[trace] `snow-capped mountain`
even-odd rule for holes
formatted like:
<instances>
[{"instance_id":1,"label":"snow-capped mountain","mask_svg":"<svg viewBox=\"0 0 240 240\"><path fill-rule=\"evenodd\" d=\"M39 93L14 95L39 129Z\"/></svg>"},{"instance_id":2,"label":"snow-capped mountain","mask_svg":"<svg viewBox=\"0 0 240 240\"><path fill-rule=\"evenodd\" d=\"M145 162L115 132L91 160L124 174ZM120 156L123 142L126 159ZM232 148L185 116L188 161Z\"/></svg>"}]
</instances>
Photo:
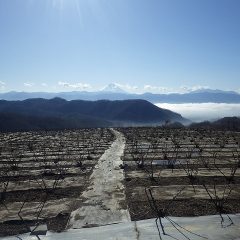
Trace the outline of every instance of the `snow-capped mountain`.
<instances>
[{"instance_id":1,"label":"snow-capped mountain","mask_svg":"<svg viewBox=\"0 0 240 240\"><path fill-rule=\"evenodd\" d=\"M105 92L116 93L127 93L127 92L120 88L118 84L112 83L109 84L102 89L101 92Z\"/></svg>"}]
</instances>

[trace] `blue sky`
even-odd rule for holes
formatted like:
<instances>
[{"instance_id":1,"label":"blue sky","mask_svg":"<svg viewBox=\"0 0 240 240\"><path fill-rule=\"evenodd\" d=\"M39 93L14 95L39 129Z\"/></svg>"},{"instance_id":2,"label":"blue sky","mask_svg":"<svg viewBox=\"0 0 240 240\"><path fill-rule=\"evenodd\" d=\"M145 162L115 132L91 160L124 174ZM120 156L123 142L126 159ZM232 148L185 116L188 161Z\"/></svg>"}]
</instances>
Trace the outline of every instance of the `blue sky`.
<instances>
[{"instance_id":1,"label":"blue sky","mask_svg":"<svg viewBox=\"0 0 240 240\"><path fill-rule=\"evenodd\" d=\"M126 90L136 92L142 92L146 91L159 92L187 91L204 87L240 91L240 0L234 0L0 0L0 91L4 92L13 90L22 91L61 91L84 90L93 91L113 82L117 84Z\"/></svg>"}]
</instances>

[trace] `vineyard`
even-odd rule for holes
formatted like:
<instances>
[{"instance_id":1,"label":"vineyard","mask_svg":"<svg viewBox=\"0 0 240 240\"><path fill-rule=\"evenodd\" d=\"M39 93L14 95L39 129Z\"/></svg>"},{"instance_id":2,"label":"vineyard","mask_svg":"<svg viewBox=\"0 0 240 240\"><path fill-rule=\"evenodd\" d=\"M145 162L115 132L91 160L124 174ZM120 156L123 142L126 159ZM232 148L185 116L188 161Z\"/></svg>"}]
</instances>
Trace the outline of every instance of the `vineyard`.
<instances>
[{"instance_id":1,"label":"vineyard","mask_svg":"<svg viewBox=\"0 0 240 240\"><path fill-rule=\"evenodd\" d=\"M227 214L240 212L240 133L229 132L198 130L151 128L124 128L126 129L118 129L123 132L127 140L124 157L125 182L127 202L132 220L139 220L151 218L157 218L159 221L159 226L164 232L164 227L160 225L163 218L167 217L171 223L177 227L177 223L171 222L170 216L199 216L219 214L219 222L224 226L229 226L234 223Z\"/></svg>"},{"instance_id":2,"label":"vineyard","mask_svg":"<svg viewBox=\"0 0 240 240\"><path fill-rule=\"evenodd\" d=\"M1 142L0 149L0 236L15 235L32 231L33 226L45 225L47 230L60 232L72 226L90 227L119 222L115 219L127 219L127 213L122 217L122 211L119 206L128 210L132 221L155 218L159 232L165 234L163 219L167 219L183 235L185 230L172 218L177 217L219 215L219 224L223 227L231 226L235 223L228 214L240 213L240 132L226 132L207 130L174 129L158 127L136 127L134 128L120 128L116 131L111 129L85 129L73 131L33 132L4 133L0 135ZM121 162L118 166L113 165L109 159L101 158L107 149L114 148L105 156L114 160L114 153L120 143L124 144ZM95 214L91 217L87 216L89 207L102 210L93 213L99 215L103 212L105 222L101 223L101 218L99 217L95 225ZM122 181L124 188L118 185L117 181ZM74 212L76 213L71 219L69 226L70 215ZM90 181L94 175L95 181L93 185ZM94 198L94 204L89 200L85 198ZM116 138L122 138L121 142L117 142ZM113 191L112 195L107 191ZM120 214L116 218L114 214ZM83 210L85 215L81 215Z\"/></svg>"},{"instance_id":3,"label":"vineyard","mask_svg":"<svg viewBox=\"0 0 240 240\"><path fill-rule=\"evenodd\" d=\"M110 130L106 129L83 129L85 130L50 132L34 132L12 133L1 134L0 159L0 181L1 185L0 202L0 236L17 234L30 231L30 226L41 223L46 224L49 230L60 231L65 229L70 213L81 205L80 195L86 189L91 173L99 158L112 143L114 136Z\"/></svg>"}]
</instances>

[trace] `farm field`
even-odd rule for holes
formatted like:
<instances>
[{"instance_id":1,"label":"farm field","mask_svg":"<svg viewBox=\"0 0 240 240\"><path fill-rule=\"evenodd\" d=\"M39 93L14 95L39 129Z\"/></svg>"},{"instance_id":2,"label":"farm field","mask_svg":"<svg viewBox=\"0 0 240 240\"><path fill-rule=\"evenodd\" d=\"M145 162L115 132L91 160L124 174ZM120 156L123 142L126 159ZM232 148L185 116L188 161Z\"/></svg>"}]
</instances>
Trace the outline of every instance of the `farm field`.
<instances>
[{"instance_id":1,"label":"farm field","mask_svg":"<svg viewBox=\"0 0 240 240\"><path fill-rule=\"evenodd\" d=\"M226 227L234 223L228 214L240 213L240 133L203 130L174 129L155 127L136 127L134 128L102 129L85 129L73 131L4 133L0 135L1 142L0 150L0 180L1 184L0 205L0 236L14 235L29 232L29 227L40 224L46 224L48 230L59 232L69 228L93 227L115 223L144 220L152 218L167 219L178 217L185 217L219 215L219 224Z\"/></svg>"},{"instance_id":2,"label":"farm field","mask_svg":"<svg viewBox=\"0 0 240 240\"><path fill-rule=\"evenodd\" d=\"M124 164L126 194L127 202L132 220L140 220L157 217L172 216L186 217L189 216L201 216L228 213L240 213L240 133L234 132L209 131L205 130L170 129L156 128L126 128L118 130L123 132L126 138L126 146L123 160ZM222 219L222 224L231 224L231 219L225 216ZM218 221L221 222L220 216Z\"/></svg>"},{"instance_id":3,"label":"farm field","mask_svg":"<svg viewBox=\"0 0 240 240\"><path fill-rule=\"evenodd\" d=\"M0 236L9 235L14 235L28 231L29 227L38 222L47 224L49 230L57 231L61 231L65 229L70 213L81 205L80 195L89 186L89 178L94 167L103 153L112 143L114 139L113 133L108 129L82 129L84 130L51 132L36 132L2 133L0 136L1 141L0 150L0 182L1 186L0 201Z\"/></svg>"}]
</instances>

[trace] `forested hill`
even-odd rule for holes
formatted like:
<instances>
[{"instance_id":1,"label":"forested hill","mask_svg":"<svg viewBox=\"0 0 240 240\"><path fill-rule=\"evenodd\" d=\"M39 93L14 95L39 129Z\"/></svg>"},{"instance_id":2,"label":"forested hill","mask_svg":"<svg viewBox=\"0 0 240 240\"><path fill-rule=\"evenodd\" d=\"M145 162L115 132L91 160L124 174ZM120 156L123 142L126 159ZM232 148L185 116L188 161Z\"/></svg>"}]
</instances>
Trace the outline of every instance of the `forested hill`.
<instances>
[{"instance_id":1,"label":"forested hill","mask_svg":"<svg viewBox=\"0 0 240 240\"><path fill-rule=\"evenodd\" d=\"M240 131L240 117L225 117L213 122L211 122L207 121L198 123L194 123L190 125L190 128L197 128L217 130L221 130L236 131Z\"/></svg>"},{"instance_id":2,"label":"forested hill","mask_svg":"<svg viewBox=\"0 0 240 240\"><path fill-rule=\"evenodd\" d=\"M56 129L71 128L92 127L123 126L137 124L160 124L167 120L174 121L184 122L188 121L181 116L181 115L169 110L159 108L147 101L143 100L134 100L112 101L107 100L91 101L75 100L69 101L59 98L48 99L29 99L22 101L10 101L0 100L0 130L2 131L14 129L14 130Z\"/></svg>"}]
</instances>

